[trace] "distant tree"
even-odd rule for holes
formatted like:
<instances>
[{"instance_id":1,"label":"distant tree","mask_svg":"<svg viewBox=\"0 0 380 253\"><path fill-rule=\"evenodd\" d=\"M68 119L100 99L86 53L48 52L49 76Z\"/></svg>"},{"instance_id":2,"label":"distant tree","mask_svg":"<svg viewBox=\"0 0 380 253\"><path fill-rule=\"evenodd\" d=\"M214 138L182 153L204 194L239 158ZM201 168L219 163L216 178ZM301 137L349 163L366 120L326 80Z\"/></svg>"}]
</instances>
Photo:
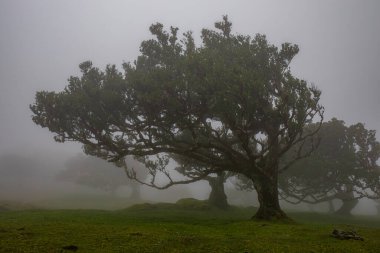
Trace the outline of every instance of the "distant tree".
<instances>
[{"instance_id":1,"label":"distant tree","mask_svg":"<svg viewBox=\"0 0 380 253\"><path fill-rule=\"evenodd\" d=\"M224 184L226 181L232 174L228 172L222 171L216 173L210 174L203 179L209 182L211 189L211 191L209 195L208 202L212 205L221 209L227 209L229 206L227 199L227 196L225 192ZM198 163L196 161L184 158L185 157L171 156L179 165L176 169L179 173L189 178L197 178L202 174L205 169L204 167L208 165Z\"/></svg>"},{"instance_id":2,"label":"distant tree","mask_svg":"<svg viewBox=\"0 0 380 253\"><path fill-rule=\"evenodd\" d=\"M377 163L380 156L380 144L376 139L374 130L367 130L361 122L347 127L343 121L334 118L328 122L323 123L318 135L321 139L318 149L310 156L298 162L280 176L280 181L281 195L285 200L295 203L303 202L310 203L318 203L328 201L331 209L332 200L337 199L341 200L343 204L336 212L338 214L348 215L358 202L360 198L365 197L375 199L380 197L379 191L380 181L379 167Z\"/></svg>"},{"instance_id":3,"label":"distant tree","mask_svg":"<svg viewBox=\"0 0 380 253\"><path fill-rule=\"evenodd\" d=\"M225 189L224 185L226 181L229 177L229 173L225 172L217 172L215 176L211 176L211 175L207 176L206 179L208 182L211 188L211 190L208 201L210 204L215 206L221 209L227 209L229 206L226 193L225 194Z\"/></svg>"},{"instance_id":4,"label":"distant tree","mask_svg":"<svg viewBox=\"0 0 380 253\"><path fill-rule=\"evenodd\" d=\"M127 167L130 177L142 183L161 189L177 184L190 183L202 179L213 173L233 172L243 174L252 181L258 194L260 206L254 218L261 219L287 219L286 215L280 208L278 194L278 173L287 169L288 165L279 168L279 159L293 146L304 142L315 133L304 133L304 126L315 120L322 120L323 108L319 103L320 90L293 76L288 65L299 50L297 46L285 42L280 49L268 43L264 35L248 36L231 34L231 24L225 16L221 22L214 23L217 30L202 29L202 44L197 47L190 32L184 34L183 40L177 39L178 28L171 27L169 32L164 31L162 24L154 24L149 29L156 38L141 42L141 54L133 64L124 64L125 74L118 72L115 66L109 66L103 71L93 67L90 61L79 64L83 77L70 77L68 86L61 92L37 92L35 104L30 105L35 123L56 133L55 141L77 141L83 143L85 152ZM206 165L198 177L176 180L172 178L168 164L172 154L185 157ZM139 180L124 161L126 155L139 156L150 170L151 180L147 182ZM163 174L168 181L165 185L159 184ZM192 137L183 140L184 133Z\"/></svg>"},{"instance_id":5,"label":"distant tree","mask_svg":"<svg viewBox=\"0 0 380 253\"><path fill-rule=\"evenodd\" d=\"M128 178L125 173L124 170L109 163L101 159L93 157L77 156L66 161L66 169L60 172L57 176L57 180L75 183L93 188L97 188L114 194L117 189L122 186L129 186L132 190L130 198L135 200L140 199L140 186Z\"/></svg>"}]
</instances>

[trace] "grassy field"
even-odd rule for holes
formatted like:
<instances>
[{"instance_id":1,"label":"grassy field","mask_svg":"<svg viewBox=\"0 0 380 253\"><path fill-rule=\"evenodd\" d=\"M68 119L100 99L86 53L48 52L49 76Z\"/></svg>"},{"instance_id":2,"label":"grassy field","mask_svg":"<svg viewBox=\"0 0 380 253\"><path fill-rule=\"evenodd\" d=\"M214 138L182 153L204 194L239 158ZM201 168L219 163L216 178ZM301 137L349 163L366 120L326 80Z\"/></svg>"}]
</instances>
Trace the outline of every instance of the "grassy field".
<instances>
[{"instance_id":1,"label":"grassy field","mask_svg":"<svg viewBox=\"0 0 380 253\"><path fill-rule=\"evenodd\" d=\"M124 210L114 211L84 210L48 210L4 211L0 212L0 252L74 252L127 252L229 252L233 253L288 252L317 253L346 252L379 252L380 246L380 219L371 219L364 217L358 217L350 219L320 214L304 213L289 213L295 222L289 223L261 222L250 220L255 208L240 208L234 207L227 211L216 210L201 202L183 201L178 204L140 204ZM355 230L365 241L345 240L339 240L330 236L334 228L345 230Z\"/></svg>"}]
</instances>

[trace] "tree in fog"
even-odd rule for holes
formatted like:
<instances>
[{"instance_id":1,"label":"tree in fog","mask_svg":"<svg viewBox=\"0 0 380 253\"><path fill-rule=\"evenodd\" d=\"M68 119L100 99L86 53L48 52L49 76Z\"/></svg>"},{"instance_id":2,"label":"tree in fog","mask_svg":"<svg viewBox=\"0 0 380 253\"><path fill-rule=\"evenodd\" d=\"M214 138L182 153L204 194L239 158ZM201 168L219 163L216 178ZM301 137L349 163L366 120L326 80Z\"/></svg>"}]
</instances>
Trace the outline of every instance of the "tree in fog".
<instances>
[{"instance_id":1,"label":"tree in fog","mask_svg":"<svg viewBox=\"0 0 380 253\"><path fill-rule=\"evenodd\" d=\"M26 178L36 176L41 174L45 168L42 162L37 159L27 157L23 155L17 154L4 154L0 156L0 179L19 178Z\"/></svg>"},{"instance_id":2,"label":"tree in fog","mask_svg":"<svg viewBox=\"0 0 380 253\"><path fill-rule=\"evenodd\" d=\"M49 183L54 176L54 172L53 169L57 167L57 163L52 163L41 156L35 155L32 156L21 152L16 153L10 153L0 154L0 199L7 200L12 200L32 202L35 197L39 197L45 188L49 187Z\"/></svg>"},{"instance_id":3,"label":"tree in fog","mask_svg":"<svg viewBox=\"0 0 380 253\"><path fill-rule=\"evenodd\" d=\"M251 180L257 192L260 206L254 217L259 219L288 218L280 208L278 193L278 173L287 169L289 165L279 166L279 159L293 146L304 142L317 131L309 133L303 131L305 124L322 120L323 108L319 103L321 91L294 76L290 72L289 64L298 52L298 46L285 43L279 48L269 43L264 35L248 36L231 34L231 24L225 16L221 22L214 23L217 30L202 29L201 46L196 46L191 32L185 33L182 38L178 39L178 28L171 27L169 32L165 31L162 24L154 24L149 28L155 38L141 42L140 55L133 64L124 63L124 73L120 73L115 66L107 66L103 72L88 62L80 63L81 77L71 77L63 92L38 91L34 104L30 106L35 123L55 133L57 142L76 141L83 143L86 153L111 161L127 169L130 177L142 183L161 189L177 184L189 183L203 179L213 173L241 173ZM174 178L169 163L172 154L194 160L205 165L197 177ZM128 155L136 156L145 163L150 173L150 181L140 180L123 158ZM192 138L182 138L185 134Z\"/></svg>"},{"instance_id":4,"label":"tree in fog","mask_svg":"<svg viewBox=\"0 0 380 253\"><path fill-rule=\"evenodd\" d=\"M0 189L4 187L12 187L16 188L23 187L27 187L36 182L36 180L45 180L49 178L48 167L46 163L41 158L33 157L29 157L22 154L4 154L0 156Z\"/></svg>"},{"instance_id":5,"label":"tree in fog","mask_svg":"<svg viewBox=\"0 0 380 253\"><path fill-rule=\"evenodd\" d=\"M93 157L76 156L68 160L65 165L66 169L60 172L55 178L60 181L70 182L86 186L103 190L109 192L113 195L118 188L122 186L129 186L131 189L131 193L130 198L136 200L140 199L140 186L135 182L130 180L122 169L100 159Z\"/></svg>"},{"instance_id":6,"label":"tree in fog","mask_svg":"<svg viewBox=\"0 0 380 253\"><path fill-rule=\"evenodd\" d=\"M319 203L332 200L337 199L342 200L342 206L335 212L338 214L348 215L358 202L360 198L379 198L380 176L377 162L380 156L380 144L376 139L374 130L367 130L361 122L347 127L344 122L334 118L328 122L323 123L318 135L321 139L320 145L312 155L298 162L280 176L280 181L281 195L288 201L295 203L303 202L310 203ZM291 151L288 156L292 156Z\"/></svg>"},{"instance_id":7,"label":"tree in fog","mask_svg":"<svg viewBox=\"0 0 380 253\"><path fill-rule=\"evenodd\" d=\"M380 216L380 199L376 199L375 201L377 205L376 206L377 211L377 215Z\"/></svg>"},{"instance_id":8,"label":"tree in fog","mask_svg":"<svg viewBox=\"0 0 380 253\"><path fill-rule=\"evenodd\" d=\"M225 192L224 184L226 181L232 174L228 172L224 171L220 171L208 175L204 178L208 183L211 189L208 200L209 204L222 209L227 209L229 206L227 199L227 196ZM185 176L189 178L197 178L208 168L204 168L205 165L196 161L183 157L175 156L171 156L179 165L175 168L180 174Z\"/></svg>"}]
</instances>

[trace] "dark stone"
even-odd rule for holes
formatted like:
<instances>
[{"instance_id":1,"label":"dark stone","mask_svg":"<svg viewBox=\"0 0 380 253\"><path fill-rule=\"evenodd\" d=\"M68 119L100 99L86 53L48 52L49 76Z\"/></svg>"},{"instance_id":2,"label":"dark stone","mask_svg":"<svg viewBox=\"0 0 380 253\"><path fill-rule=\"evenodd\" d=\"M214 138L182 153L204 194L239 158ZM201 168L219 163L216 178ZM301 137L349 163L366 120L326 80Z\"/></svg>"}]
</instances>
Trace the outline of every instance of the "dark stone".
<instances>
[{"instance_id":1,"label":"dark stone","mask_svg":"<svg viewBox=\"0 0 380 253\"><path fill-rule=\"evenodd\" d=\"M332 237L343 240L350 240L350 239L354 240L358 240L363 241L364 239L358 235L355 231L345 231L334 229L331 235Z\"/></svg>"}]
</instances>

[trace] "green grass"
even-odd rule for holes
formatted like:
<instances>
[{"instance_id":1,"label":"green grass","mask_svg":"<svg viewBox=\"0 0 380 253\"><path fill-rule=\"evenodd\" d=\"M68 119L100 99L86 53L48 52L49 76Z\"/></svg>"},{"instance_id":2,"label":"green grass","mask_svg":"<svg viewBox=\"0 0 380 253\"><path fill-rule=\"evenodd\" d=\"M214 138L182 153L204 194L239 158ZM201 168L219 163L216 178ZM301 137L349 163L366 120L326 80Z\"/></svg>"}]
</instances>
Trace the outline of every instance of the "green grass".
<instances>
[{"instance_id":1,"label":"green grass","mask_svg":"<svg viewBox=\"0 0 380 253\"><path fill-rule=\"evenodd\" d=\"M176 204L140 204L124 210L114 211L84 210L46 210L6 211L0 212L0 252L69 252L61 248L65 246L74 245L78 247L78 252L206 252L254 253L259 252L313 252L317 253L328 252L379 252L380 246L380 220L360 217L354 219L342 218L321 214L299 213L289 214L297 222L293 223L278 223L253 221L249 219L255 212L254 208L242 208L234 207L227 211L220 211L208 206L204 203L190 200L185 200ZM345 241L332 238L330 234L334 228L349 230L355 229L365 240L363 241Z\"/></svg>"}]
</instances>

